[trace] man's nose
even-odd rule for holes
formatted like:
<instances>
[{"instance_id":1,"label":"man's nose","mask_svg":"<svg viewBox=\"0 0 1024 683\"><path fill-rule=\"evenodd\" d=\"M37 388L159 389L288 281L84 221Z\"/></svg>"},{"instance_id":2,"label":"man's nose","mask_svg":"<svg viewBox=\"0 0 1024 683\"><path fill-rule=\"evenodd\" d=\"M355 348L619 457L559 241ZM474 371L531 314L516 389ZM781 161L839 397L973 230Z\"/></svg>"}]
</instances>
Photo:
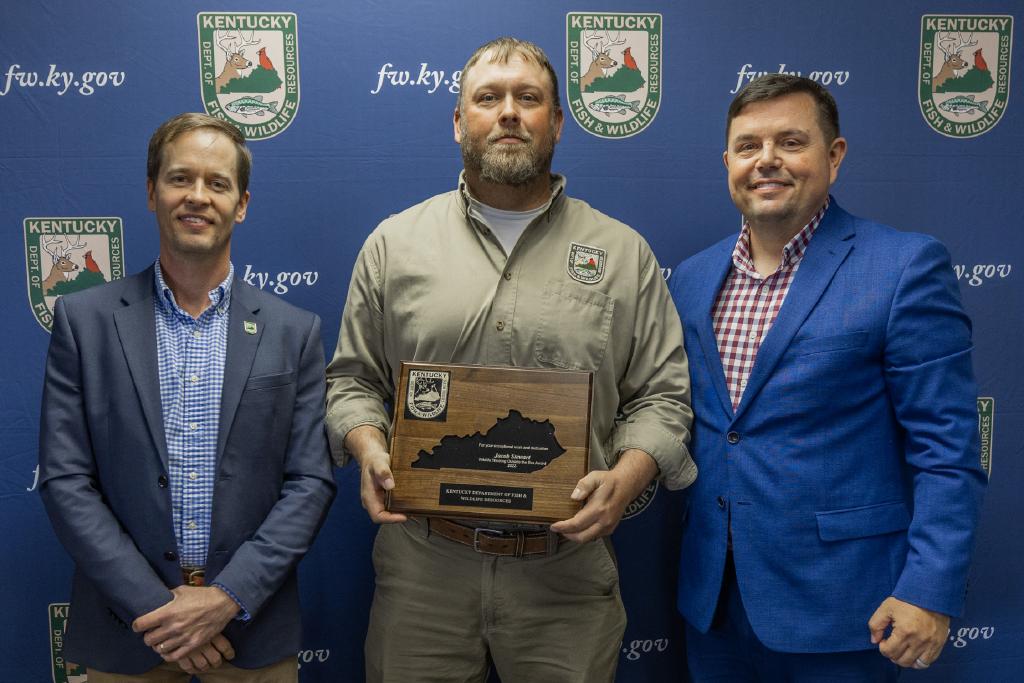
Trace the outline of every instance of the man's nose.
<instances>
[{"instance_id":1,"label":"man's nose","mask_svg":"<svg viewBox=\"0 0 1024 683\"><path fill-rule=\"evenodd\" d=\"M508 127L519 124L520 116L515 98L513 94L510 93L503 99L499 119L499 121L503 126Z\"/></svg>"},{"instance_id":2,"label":"man's nose","mask_svg":"<svg viewBox=\"0 0 1024 683\"><path fill-rule=\"evenodd\" d=\"M203 181L198 178L190 187L186 197L187 201L194 204L202 204L207 203L209 198L207 189Z\"/></svg>"},{"instance_id":3,"label":"man's nose","mask_svg":"<svg viewBox=\"0 0 1024 683\"><path fill-rule=\"evenodd\" d=\"M767 142L762 146L756 161L757 168L773 168L778 167L779 161L776 146L771 142Z\"/></svg>"}]
</instances>

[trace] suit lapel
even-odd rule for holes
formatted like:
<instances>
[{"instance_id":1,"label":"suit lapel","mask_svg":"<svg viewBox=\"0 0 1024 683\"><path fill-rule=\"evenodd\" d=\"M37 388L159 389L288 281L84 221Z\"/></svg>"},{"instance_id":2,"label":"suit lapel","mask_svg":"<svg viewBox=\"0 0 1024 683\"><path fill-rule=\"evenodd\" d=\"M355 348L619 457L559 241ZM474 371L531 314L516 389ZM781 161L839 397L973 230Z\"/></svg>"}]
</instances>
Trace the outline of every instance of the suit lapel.
<instances>
[{"instance_id":1,"label":"suit lapel","mask_svg":"<svg viewBox=\"0 0 1024 683\"><path fill-rule=\"evenodd\" d=\"M707 279L708 286L702 288L697 302L698 320L695 326L708 373L718 395L722 406L727 415L731 416L733 412L731 399L726 385L724 371L713 324L713 309L717 295L732 266L732 253L735 241L725 240L712 256Z\"/></svg>"},{"instance_id":2,"label":"suit lapel","mask_svg":"<svg viewBox=\"0 0 1024 683\"><path fill-rule=\"evenodd\" d=\"M830 207L809 244L777 318L760 347L741 402L736 411L738 419L767 381L795 335L822 295L852 247L854 231L851 217L832 200Z\"/></svg>"},{"instance_id":3,"label":"suit lapel","mask_svg":"<svg viewBox=\"0 0 1024 683\"><path fill-rule=\"evenodd\" d=\"M118 335L151 437L165 468L169 465L161 405L154 308L154 268L150 267L141 273L126 280L122 300L124 307L114 312L114 320Z\"/></svg>"},{"instance_id":4,"label":"suit lapel","mask_svg":"<svg viewBox=\"0 0 1024 683\"><path fill-rule=\"evenodd\" d=\"M252 290L236 276L232 286L227 346L222 393L217 451L218 464L224 451L225 445L245 386L249 378L255 355L263 333L266 321L260 319L258 315L260 309Z\"/></svg>"}]
</instances>

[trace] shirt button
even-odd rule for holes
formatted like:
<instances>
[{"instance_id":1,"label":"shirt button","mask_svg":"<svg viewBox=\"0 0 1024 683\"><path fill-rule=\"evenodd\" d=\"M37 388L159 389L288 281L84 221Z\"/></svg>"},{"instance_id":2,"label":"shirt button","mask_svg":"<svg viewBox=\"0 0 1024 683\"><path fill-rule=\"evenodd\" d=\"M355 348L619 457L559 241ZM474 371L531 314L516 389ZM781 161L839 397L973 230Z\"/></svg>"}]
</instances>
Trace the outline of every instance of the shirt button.
<instances>
[{"instance_id":1,"label":"shirt button","mask_svg":"<svg viewBox=\"0 0 1024 683\"><path fill-rule=\"evenodd\" d=\"M718 496L716 500L717 504L720 509L724 509L726 506L726 501L724 497L722 496Z\"/></svg>"},{"instance_id":2,"label":"shirt button","mask_svg":"<svg viewBox=\"0 0 1024 683\"><path fill-rule=\"evenodd\" d=\"M165 475L160 475L157 480L158 487L165 488L168 486L168 479Z\"/></svg>"},{"instance_id":3,"label":"shirt button","mask_svg":"<svg viewBox=\"0 0 1024 683\"><path fill-rule=\"evenodd\" d=\"M199 376L196 374L192 374L189 379L194 384L199 382Z\"/></svg>"},{"instance_id":4,"label":"shirt button","mask_svg":"<svg viewBox=\"0 0 1024 683\"><path fill-rule=\"evenodd\" d=\"M505 327L505 323L502 321L498 321L496 324L496 328L498 331L502 331Z\"/></svg>"},{"instance_id":5,"label":"shirt button","mask_svg":"<svg viewBox=\"0 0 1024 683\"><path fill-rule=\"evenodd\" d=\"M739 386L741 389L745 389L747 385L747 379L743 379L739 381Z\"/></svg>"},{"instance_id":6,"label":"shirt button","mask_svg":"<svg viewBox=\"0 0 1024 683\"><path fill-rule=\"evenodd\" d=\"M735 431L730 431L727 435L727 439L728 443L734 445L738 443L741 439L740 434Z\"/></svg>"},{"instance_id":7,"label":"shirt button","mask_svg":"<svg viewBox=\"0 0 1024 683\"><path fill-rule=\"evenodd\" d=\"M193 431L197 430L199 425L195 422L191 422L190 424L189 422L189 429Z\"/></svg>"},{"instance_id":8,"label":"shirt button","mask_svg":"<svg viewBox=\"0 0 1024 683\"><path fill-rule=\"evenodd\" d=\"M192 334L193 337L199 339L202 335L202 334L199 330L195 330Z\"/></svg>"},{"instance_id":9,"label":"shirt button","mask_svg":"<svg viewBox=\"0 0 1024 683\"><path fill-rule=\"evenodd\" d=\"M509 271L508 271L504 273L504 279L507 281L511 280L512 276L511 272Z\"/></svg>"},{"instance_id":10,"label":"shirt button","mask_svg":"<svg viewBox=\"0 0 1024 683\"><path fill-rule=\"evenodd\" d=\"M164 558L169 561L176 561L177 559L177 554L172 551L168 551L164 553Z\"/></svg>"},{"instance_id":11,"label":"shirt button","mask_svg":"<svg viewBox=\"0 0 1024 683\"><path fill-rule=\"evenodd\" d=\"M193 530L197 529L197 525L195 521L190 521L188 524L188 529Z\"/></svg>"},{"instance_id":12,"label":"shirt button","mask_svg":"<svg viewBox=\"0 0 1024 683\"><path fill-rule=\"evenodd\" d=\"M189 473L189 479L194 481L198 478L198 474L194 471Z\"/></svg>"},{"instance_id":13,"label":"shirt button","mask_svg":"<svg viewBox=\"0 0 1024 683\"><path fill-rule=\"evenodd\" d=\"M756 332L752 332L748 337L749 341L753 342L757 340L758 336Z\"/></svg>"}]
</instances>

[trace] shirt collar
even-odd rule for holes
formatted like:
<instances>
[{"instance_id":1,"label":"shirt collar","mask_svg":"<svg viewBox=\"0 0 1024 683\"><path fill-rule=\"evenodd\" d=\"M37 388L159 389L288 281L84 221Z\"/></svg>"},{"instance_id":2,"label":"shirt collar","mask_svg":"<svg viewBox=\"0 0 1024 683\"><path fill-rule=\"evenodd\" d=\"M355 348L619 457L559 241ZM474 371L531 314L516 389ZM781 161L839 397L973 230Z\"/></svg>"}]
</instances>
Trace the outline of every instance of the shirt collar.
<instances>
[{"instance_id":1,"label":"shirt collar","mask_svg":"<svg viewBox=\"0 0 1024 683\"><path fill-rule=\"evenodd\" d=\"M828 209L830 202L830 198L826 198L824 205L814 215L809 222L783 246L780 268L787 266L791 267L800 262L813 235ZM740 270L752 275L757 273L752 260L750 245L750 231L749 224L745 219L731 257L735 267Z\"/></svg>"},{"instance_id":2,"label":"shirt collar","mask_svg":"<svg viewBox=\"0 0 1024 683\"><path fill-rule=\"evenodd\" d=\"M154 279L158 303L164 310L182 316L187 316L190 320L192 316L179 307L175 299L173 292L167 285L163 276L159 258L157 258L154 265ZM211 306L203 312L205 316L210 310L215 310L221 314L227 313L230 303L230 297L232 288L234 271L233 263L229 262L229 270L225 279L216 287L208 292Z\"/></svg>"},{"instance_id":3,"label":"shirt collar","mask_svg":"<svg viewBox=\"0 0 1024 683\"><path fill-rule=\"evenodd\" d=\"M465 215L477 217L483 204L473 196L465 178L465 170L459 174L458 185L458 196L460 208ZM545 213L550 217L551 212L561 203L566 184L566 178L562 175L551 173L551 194L547 202L541 208L541 213Z\"/></svg>"}]
</instances>

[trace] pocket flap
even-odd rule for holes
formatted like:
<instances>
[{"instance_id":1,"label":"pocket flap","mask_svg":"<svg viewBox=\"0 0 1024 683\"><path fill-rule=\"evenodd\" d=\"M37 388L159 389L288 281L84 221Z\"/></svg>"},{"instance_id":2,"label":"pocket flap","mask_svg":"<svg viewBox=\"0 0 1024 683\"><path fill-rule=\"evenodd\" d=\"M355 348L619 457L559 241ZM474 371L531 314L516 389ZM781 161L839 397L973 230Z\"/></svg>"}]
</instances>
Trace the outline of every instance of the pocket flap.
<instances>
[{"instance_id":1,"label":"pocket flap","mask_svg":"<svg viewBox=\"0 0 1024 683\"><path fill-rule=\"evenodd\" d=\"M250 377L245 386L245 390L263 389L292 384L295 380L295 376L293 372L286 372L282 373L269 374Z\"/></svg>"},{"instance_id":2,"label":"pocket flap","mask_svg":"<svg viewBox=\"0 0 1024 683\"><path fill-rule=\"evenodd\" d=\"M910 516L906 506L902 501L897 501L853 508L829 511L816 512L819 534L820 538L825 541L834 541L873 536L903 531L909 527Z\"/></svg>"},{"instance_id":3,"label":"pocket flap","mask_svg":"<svg viewBox=\"0 0 1024 683\"><path fill-rule=\"evenodd\" d=\"M790 345L789 352L794 355L803 355L849 349L860 348L868 343L868 331L859 331L850 333L820 337L797 339Z\"/></svg>"}]
</instances>

